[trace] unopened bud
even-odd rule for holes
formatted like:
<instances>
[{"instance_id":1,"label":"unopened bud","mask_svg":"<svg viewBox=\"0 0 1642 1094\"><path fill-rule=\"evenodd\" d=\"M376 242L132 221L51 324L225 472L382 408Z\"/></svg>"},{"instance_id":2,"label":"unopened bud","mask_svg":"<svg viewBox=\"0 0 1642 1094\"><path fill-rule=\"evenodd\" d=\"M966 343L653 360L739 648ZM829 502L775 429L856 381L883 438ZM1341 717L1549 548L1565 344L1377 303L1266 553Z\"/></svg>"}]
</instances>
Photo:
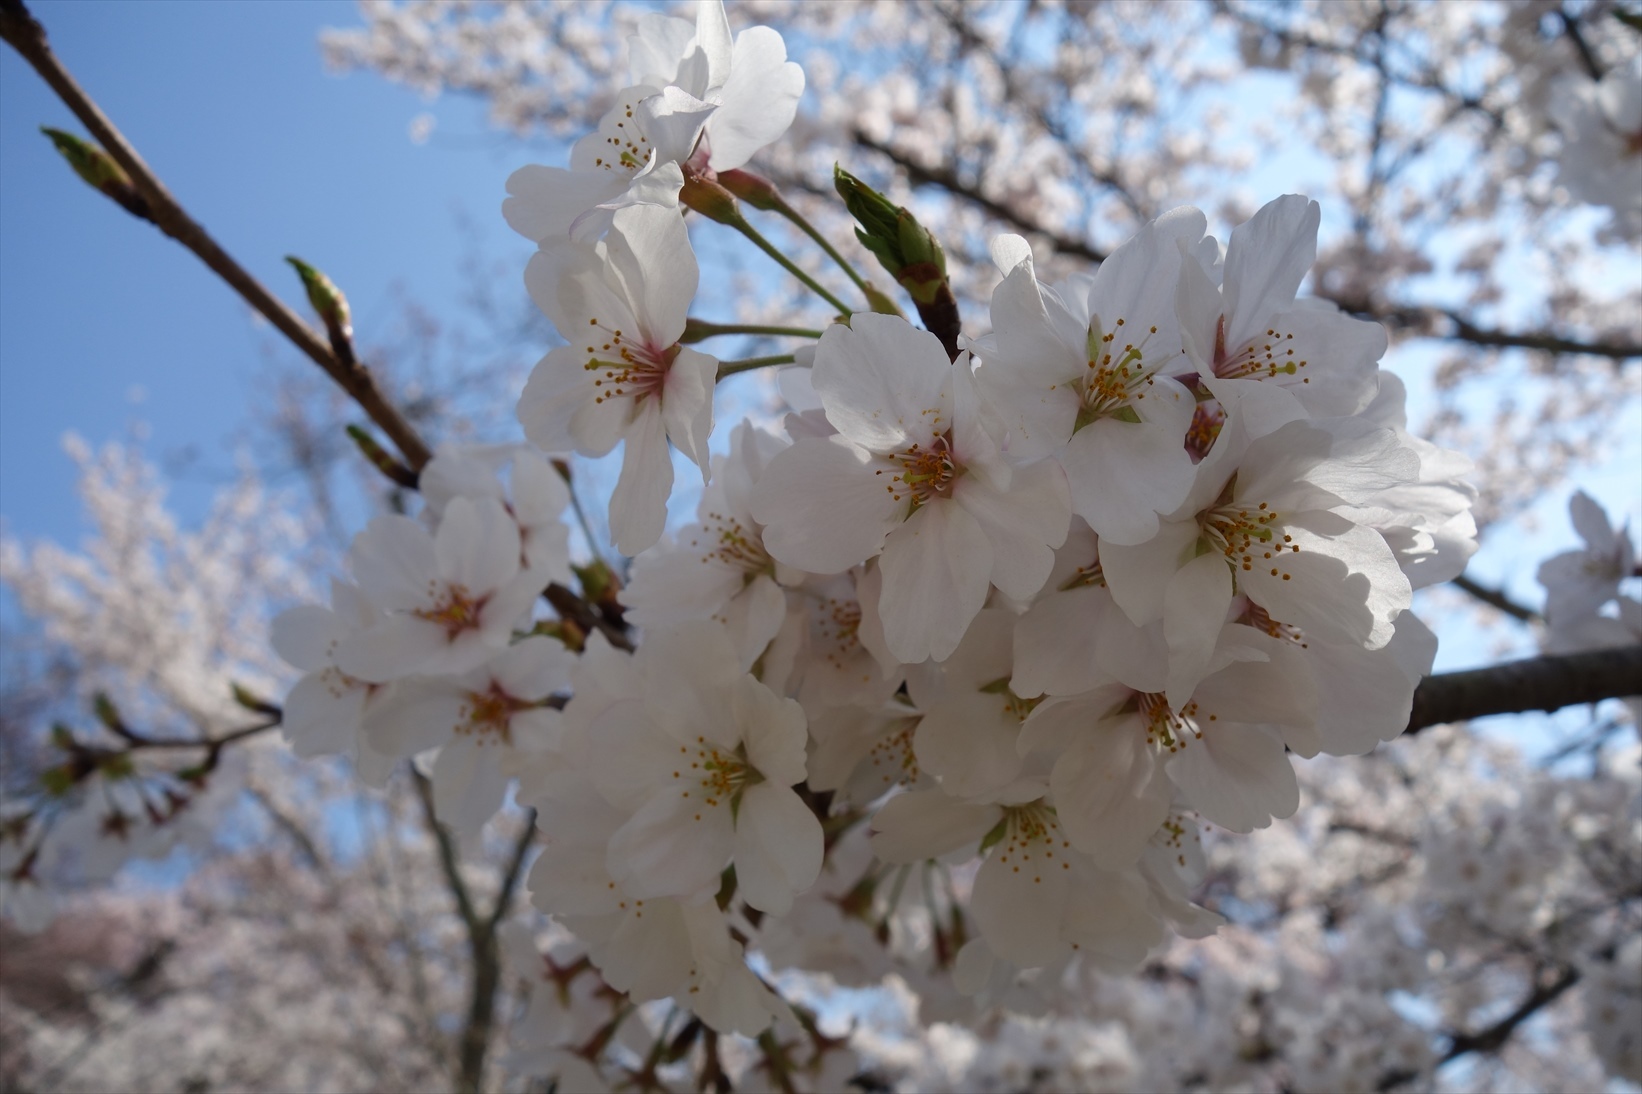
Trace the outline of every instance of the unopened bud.
<instances>
[{"instance_id":1,"label":"unopened bud","mask_svg":"<svg viewBox=\"0 0 1642 1094\"><path fill-rule=\"evenodd\" d=\"M236 682L230 682L232 697L239 706L254 712L277 717L283 713L281 708L259 697Z\"/></svg>"},{"instance_id":2,"label":"unopened bud","mask_svg":"<svg viewBox=\"0 0 1642 1094\"><path fill-rule=\"evenodd\" d=\"M601 560L595 560L584 567L572 564L572 570L577 577L582 588L584 597L588 603L603 607L607 602L614 603L621 586L619 579L606 563Z\"/></svg>"},{"instance_id":3,"label":"unopened bud","mask_svg":"<svg viewBox=\"0 0 1642 1094\"><path fill-rule=\"evenodd\" d=\"M93 709L96 716L103 725L111 731L123 737L130 737L130 731L123 721L115 705L106 693L98 692L93 699Z\"/></svg>"},{"instance_id":4,"label":"unopened bud","mask_svg":"<svg viewBox=\"0 0 1642 1094\"><path fill-rule=\"evenodd\" d=\"M147 202L136 188L126 171L101 148L66 132L48 127L41 127L41 132L48 136L58 151L83 180L115 201L133 215L146 220L154 220Z\"/></svg>"},{"instance_id":5,"label":"unopened bud","mask_svg":"<svg viewBox=\"0 0 1642 1094\"><path fill-rule=\"evenodd\" d=\"M346 431L368 461L393 483L408 489L417 489L419 476L391 455L363 427L348 424Z\"/></svg>"},{"instance_id":6,"label":"unopened bud","mask_svg":"<svg viewBox=\"0 0 1642 1094\"><path fill-rule=\"evenodd\" d=\"M902 311L892 298L870 282L863 288L870 307L873 312L886 315L903 316Z\"/></svg>"},{"instance_id":7,"label":"unopened bud","mask_svg":"<svg viewBox=\"0 0 1642 1094\"><path fill-rule=\"evenodd\" d=\"M937 240L906 208L894 205L886 197L835 165L835 188L858 223L856 236L913 299L927 328L938 336L952 359L958 355L959 318L956 300L949 285L944 251Z\"/></svg>"},{"instance_id":8,"label":"unopened bud","mask_svg":"<svg viewBox=\"0 0 1642 1094\"><path fill-rule=\"evenodd\" d=\"M734 195L718 183L687 172L680 194L680 203L689 208L716 222L731 225L741 224L744 220Z\"/></svg>"},{"instance_id":9,"label":"unopened bud","mask_svg":"<svg viewBox=\"0 0 1642 1094\"><path fill-rule=\"evenodd\" d=\"M351 367L355 362L352 340L351 310L344 294L326 275L293 256L286 256L286 260L297 272L303 284L309 301L325 325L332 349L343 365Z\"/></svg>"},{"instance_id":10,"label":"unopened bud","mask_svg":"<svg viewBox=\"0 0 1642 1094\"><path fill-rule=\"evenodd\" d=\"M785 202L776 186L769 180L740 168L717 173L717 182L732 194L757 209L765 211L775 211L784 208Z\"/></svg>"}]
</instances>

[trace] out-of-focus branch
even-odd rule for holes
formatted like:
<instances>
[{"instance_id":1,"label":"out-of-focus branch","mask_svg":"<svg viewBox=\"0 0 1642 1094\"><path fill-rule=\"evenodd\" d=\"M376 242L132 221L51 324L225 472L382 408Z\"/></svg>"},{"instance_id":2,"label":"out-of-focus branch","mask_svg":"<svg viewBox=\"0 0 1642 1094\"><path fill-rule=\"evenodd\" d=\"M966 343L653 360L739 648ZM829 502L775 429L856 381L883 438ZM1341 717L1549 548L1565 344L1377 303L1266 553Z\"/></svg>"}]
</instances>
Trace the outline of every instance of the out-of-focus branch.
<instances>
[{"instance_id":1,"label":"out-of-focus branch","mask_svg":"<svg viewBox=\"0 0 1642 1094\"><path fill-rule=\"evenodd\" d=\"M1003 202L985 195L977 187L965 182L949 166L929 167L856 128L851 137L859 146L882 155L903 171L914 185L934 185L976 206L1002 222L1009 224L1022 232L1046 237L1057 252L1093 262L1102 262L1107 255L1084 241L1052 232Z\"/></svg>"},{"instance_id":2,"label":"out-of-focus branch","mask_svg":"<svg viewBox=\"0 0 1642 1094\"><path fill-rule=\"evenodd\" d=\"M1555 354L1583 354L1607 358L1618 362L1642 358L1642 344L1631 342L1591 341L1571 338L1547 331L1512 332L1479 326L1459 313L1447 309L1424 307L1375 307L1362 301L1321 294L1346 311L1383 322L1397 329L1414 331L1425 336L1495 348L1519 348Z\"/></svg>"},{"instance_id":3,"label":"out-of-focus branch","mask_svg":"<svg viewBox=\"0 0 1642 1094\"><path fill-rule=\"evenodd\" d=\"M1422 681L1415 693L1413 707L1406 733L1415 733L1429 726L1498 714L1556 710L1568 706L1642 695L1642 644L1563 655L1548 655L1503 663L1480 669L1434 675Z\"/></svg>"},{"instance_id":4,"label":"out-of-focus branch","mask_svg":"<svg viewBox=\"0 0 1642 1094\"><path fill-rule=\"evenodd\" d=\"M1455 1032L1451 1035L1450 1046L1437 1066L1473 1052L1493 1052L1501 1048L1523 1022L1559 998L1580 980L1580 972L1572 967L1563 967L1549 980L1545 979L1543 970L1536 978L1533 990L1510 1014L1482 1030L1472 1033Z\"/></svg>"},{"instance_id":5,"label":"out-of-focus branch","mask_svg":"<svg viewBox=\"0 0 1642 1094\"><path fill-rule=\"evenodd\" d=\"M307 356L325 371L393 441L414 471L420 469L432 455L415 430L385 398L368 370L359 364L345 365L312 329L241 266L182 208L138 153L64 67L48 45L44 29L19 0L8 0L0 6L0 34L37 72L127 174L148 205L152 220L163 232L190 250Z\"/></svg>"},{"instance_id":6,"label":"out-of-focus branch","mask_svg":"<svg viewBox=\"0 0 1642 1094\"><path fill-rule=\"evenodd\" d=\"M1618 362L1642 359L1642 343L1582 340L1547 331L1507 331L1481 326L1456 311L1432 307L1408 306L1381 307L1362 300L1333 296L1325 292L1319 294L1347 312L1429 337L1493 348L1517 348L1556 354L1581 354L1602 357ZM978 186L965 181L949 166L931 167L857 129L851 135L858 146L882 155L902 171L914 185L934 185L1021 232L1045 238L1057 253L1097 263L1104 260L1106 253L1082 239L1052 231L1007 204L982 192Z\"/></svg>"},{"instance_id":7,"label":"out-of-focus branch","mask_svg":"<svg viewBox=\"0 0 1642 1094\"><path fill-rule=\"evenodd\" d=\"M431 782L412 766L410 770L412 783L423 809L424 819L437 844L441 869L467 933L473 972L467 1015L457 1045L456 1089L468 1094L482 1089L485 1064L494 1025L495 998L501 977L501 962L495 932L508 910L535 835L535 810L526 811L523 828L509 858L491 911L481 915L461 874L457 847L448 829L437 819Z\"/></svg>"},{"instance_id":8,"label":"out-of-focus branch","mask_svg":"<svg viewBox=\"0 0 1642 1094\"><path fill-rule=\"evenodd\" d=\"M1476 599L1524 623L1533 623L1540 622L1542 617L1535 610L1519 604L1510 598L1501 590L1483 586L1464 574L1452 580L1452 585Z\"/></svg>"}]
</instances>

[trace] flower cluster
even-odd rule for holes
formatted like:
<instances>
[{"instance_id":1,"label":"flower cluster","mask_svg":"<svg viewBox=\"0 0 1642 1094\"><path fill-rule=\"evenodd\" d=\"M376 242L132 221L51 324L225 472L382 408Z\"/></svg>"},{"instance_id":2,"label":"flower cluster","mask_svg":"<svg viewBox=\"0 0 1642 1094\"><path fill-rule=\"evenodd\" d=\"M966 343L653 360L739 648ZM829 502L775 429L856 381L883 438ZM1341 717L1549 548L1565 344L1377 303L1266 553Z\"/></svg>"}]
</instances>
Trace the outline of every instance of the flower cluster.
<instances>
[{"instance_id":1,"label":"flower cluster","mask_svg":"<svg viewBox=\"0 0 1642 1094\"><path fill-rule=\"evenodd\" d=\"M775 31L756 27L731 40L720 3L705 2L697 23L647 16L632 41L632 85L563 169L527 167L509 182L508 221L539 244L525 282L566 342L535 366L517 413L536 448L599 457L624 444L608 520L617 549L636 557L614 618L590 629L535 617L545 588L570 581L564 483L535 451L443 452L421 473L426 519L380 516L358 537L330 608L300 607L277 621L275 645L305 676L288 703L287 732L302 751L351 751L369 771L438 748L431 775L439 816L469 837L502 805L511 779L546 841L528 882L534 902L577 936L606 983L636 1001L672 997L713 1029L751 1034L796 1016L745 959L759 945L774 963L871 978L871 947L933 952L922 972L988 1004L1024 992L1021 970L1133 969L1169 928L1190 938L1212 933L1220 918L1190 900L1201 873L1200 824L1244 833L1294 813L1300 796L1289 755L1360 755L1401 732L1436 640L1409 611L1413 589L1457 576L1475 543L1464 460L1407 434L1400 383L1380 370L1384 330L1296 293L1316 257L1317 203L1282 196L1219 242L1197 209L1178 209L1147 225L1089 275L1044 285L1024 238L998 238L990 334L947 346L887 307L838 316L781 380L792 409L780 436L743 421L720 456L709 454L718 360L682 342L700 279L679 195L739 167L790 125L803 79ZM696 521L664 540L673 447L698 467L706 483Z\"/></svg>"}]
</instances>

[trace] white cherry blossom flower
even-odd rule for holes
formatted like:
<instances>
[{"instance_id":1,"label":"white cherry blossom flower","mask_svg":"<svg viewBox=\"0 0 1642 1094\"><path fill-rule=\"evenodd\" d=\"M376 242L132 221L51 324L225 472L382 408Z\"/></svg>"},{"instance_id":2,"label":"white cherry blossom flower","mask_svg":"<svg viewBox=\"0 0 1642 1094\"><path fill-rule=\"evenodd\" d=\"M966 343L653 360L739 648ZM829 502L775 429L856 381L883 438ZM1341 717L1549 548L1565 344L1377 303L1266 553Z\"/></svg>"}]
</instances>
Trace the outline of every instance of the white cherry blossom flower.
<instances>
[{"instance_id":1,"label":"white cherry blossom flower","mask_svg":"<svg viewBox=\"0 0 1642 1094\"><path fill-rule=\"evenodd\" d=\"M608 864L612 876L637 897L672 896L687 899L716 889L725 866L735 865L740 894L752 907L781 915L818 874L823 856L820 823L791 787L805 779L805 719L796 701L781 698L744 671L723 627L707 621L650 634L630 665L628 680L613 680L607 704L586 728L597 747L587 751L593 781L608 800L631 815L610 840Z\"/></svg>"},{"instance_id":2,"label":"white cherry blossom flower","mask_svg":"<svg viewBox=\"0 0 1642 1094\"><path fill-rule=\"evenodd\" d=\"M377 622L339 641L335 666L344 673L361 681L382 682L420 673L458 673L476 667L508 645L515 627L526 619L545 582L536 572L521 569L522 552L517 524L496 499L458 497L450 501L435 537L413 519L395 515L378 516L355 538L348 561L364 595L384 613Z\"/></svg>"},{"instance_id":3,"label":"white cherry blossom flower","mask_svg":"<svg viewBox=\"0 0 1642 1094\"><path fill-rule=\"evenodd\" d=\"M1175 509L1191 486L1192 464L1182 444L1196 403L1190 392L1166 374L1184 370L1175 299L1182 261L1202 240L1206 224L1202 212L1179 208L1148 225L1103 262L1090 281L1067 284L1058 292L1036 281L1029 248L1020 237L1002 236L993 245L994 258L1005 277L992 298L995 353L985 353L976 379L1002 419L1010 458L1024 461L1055 454L1067 473L1073 509L1102 536L1126 544L1143 540L1156 532L1157 514Z\"/></svg>"},{"instance_id":4,"label":"white cherry blossom flower","mask_svg":"<svg viewBox=\"0 0 1642 1094\"><path fill-rule=\"evenodd\" d=\"M1350 641L1375 649L1390 640L1393 620L1410 605L1412 590L1383 536L1341 515L1339 509L1418 475L1418 459L1391 433L1347 420L1328 425L1298 420L1253 441L1235 416L1197 471L1197 480L1185 503L1162 522L1156 538L1136 546L1101 543L1100 562L1113 598L1135 624L1142 626L1162 618L1169 651L1170 679L1167 689L1174 706L1182 705L1211 657L1233 596L1241 593L1277 618L1332 641Z\"/></svg>"},{"instance_id":5,"label":"white cherry blossom flower","mask_svg":"<svg viewBox=\"0 0 1642 1094\"><path fill-rule=\"evenodd\" d=\"M665 542L634 559L631 579L619 596L628 609L627 620L649 629L710 617L729 629L745 669L751 669L788 617L788 600L782 586L798 584L805 575L777 563L763 547L761 526L750 515L753 484L784 442L744 421L733 431L729 456L714 458L712 482L703 491L696 524L683 528L671 543Z\"/></svg>"},{"instance_id":6,"label":"white cherry blossom flower","mask_svg":"<svg viewBox=\"0 0 1642 1094\"><path fill-rule=\"evenodd\" d=\"M553 639L536 636L518 642L471 671L457 676L416 677L400 681L365 717L365 731L372 746L385 755L407 757L432 748L441 748L431 775L438 816L465 839L472 839L501 806L521 754L553 750L557 743L559 713L545 703L551 694L567 690L572 657Z\"/></svg>"},{"instance_id":7,"label":"white cherry blossom flower","mask_svg":"<svg viewBox=\"0 0 1642 1094\"><path fill-rule=\"evenodd\" d=\"M523 167L509 178L503 214L515 230L541 245L570 234L590 240L609 230L615 211L637 205L677 208L684 165L697 172L715 172L741 167L759 150L779 138L791 124L805 83L802 68L786 59L786 47L778 32L763 26L749 28L732 40L721 0L701 0L695 24L654 12L640 16L638 32L629 39L632 85L621 92L596 129L572 146L569 170L537 165Z\"/></svg>"},{"instance_id":8,"label":"white cherry blossom flower","mask_svg":"<svg viewBox=\"0 0 1642 1094\"><path fill-rule=\"evenodd\" d=\"M857 313L850 327L834 326L819 341L812 380L838 435L803 438L772 460L754 491L753 515L765 525L765 546L776 559L817 574L839 573L878 555L883 585L878 607L889 651L904 664L944 659L955 649L992 585L1020 600L1037 593L1053 564L1053 549L1064 540L1069 517L1065 478L1059 468L1045 462L1010 471L981 425L967 354L950 363L936 338L896 317Z\"/></svg>"},{"instance_id":9,"label":"white cherry blossom flower","mask_svg":"<svg viewBox=\"0 0 1642 1094\"><path fill-rule=\"evenodd\" d=\"M1623 65L1616 65L1598 82L1571 73L1553 84L1548 109L1565 141L1559 157L1559 180L1576 200L1611 207L1618 232L1627 239L1642 237L1642 54Z\"/></svg>"},{"instance_id":10,"label":"white cherry blossom flower","mask_svg":"<svg viewBox=\"0 0 1642 1094\"><path fill-rule=\"evenodd\" d=\"M1627 528L1614 529L1602 507L1583 491L1576 491L1570 499L1569 510L1574 529L1584 541L1584 548L1559 553L1541 564L1536 575L1546 590L1546 615L1553 632L1580 623L1586 616L1594 616L1603 605L1618 596L1621 582L1637 575L1638 558Z\"/></svg>"},{"instance_id":11,"label":"white cherry blossom flower","mask_svg":"<svg viewBox=\"0 0 1642 1094\"><path fill-rule=\"evenodd\" d=\"M380 614L355 585L332 578L330 608L312 604L299 605L280 614L272 622L270 640L276 652L303 675L292 688L283 706L281 730L298 756L341 754L352 756L360 777L371 786L384 786L394 759L375 750L361 733L362 719L383 691L383 686L359 680L343 672L336 664L338 648L347 637L379 621Z\"/></svg>"},{"instance_id":12,"label":"white cherry blossom flower","mask_svg":"<svg viewBox=\"0 0 1642 1094\"><path fill-rule=\"evenodd\" d=\"M1296 292L1315 261L1320 209L1316 202L1288 194L1267 204L1248 222L1234 229L1225 255L1222 284L1218 285L1199 261L1182 263L1177 305L1184 349L1196 366L1202 385L1232 413L1242 414L1255 437L1299 418L1348 416L1362 410L1375 394L1378 361L1388 346L1383 327L1343 315L1331 303L1314 299L1296 300Z\"/></svg>"},{"instance_id":13,"label":"white cherry blossom flower","mask_svg":"<svg viewBox=\"0 0 1642 1094\"><path fill-rule=\"evenodd\" d=\"M608 239L592 244L564 240L550 241L532 259L525 278L532 297L571 344L553 350L535 366L518 405L518 418L530 440L542 449L600 456L624 441L622 470L610 502L610 528L618 549L631 556L653 545L662 534L673 477L669 440L708 476L707 441L712 429L712 393L718 363L707 355L678 344L700 276L684 225L678 211L640 205L618 213Z\"/></svg>"},{"instance_id":14,"label":"white cherry blossom flower","mask_svg":"<svg viewBox=\"0 0 1642 1094\"><path fill-rule=\"evenodd\" d=\"M534 802L545 844L527 882L536 906L553 914L588 945L589 957L610 986L638 1001L672 997L695 1012L713 1029L755 1036L777 1017L790 1017L790 1010L747 969L741 946L730 937L727 923L709 894L691 901L637 894L607 869L607 848L626 817L577 774L564 771L549 781Z\"/></svg>"},{"instance_id":15,"label":"white cherry blossom flower","mask_svg":"<svg viewBox=\"0 0 1642 1094\"><path fill-rule=\"evenodd\" d=\"M561 516L571 500L568 485L547 460L524 445L507 445L486 449L445 447L420 472L418 488L428 506L424 514L436 524L449 500L457 496L493 498L502 504L518 524L524 567L538 571L547 581L569 582L572 576L569 564L569 530ZM512 464L508 489L498 476L503 466Z\"/></svg>"}]
</instances>

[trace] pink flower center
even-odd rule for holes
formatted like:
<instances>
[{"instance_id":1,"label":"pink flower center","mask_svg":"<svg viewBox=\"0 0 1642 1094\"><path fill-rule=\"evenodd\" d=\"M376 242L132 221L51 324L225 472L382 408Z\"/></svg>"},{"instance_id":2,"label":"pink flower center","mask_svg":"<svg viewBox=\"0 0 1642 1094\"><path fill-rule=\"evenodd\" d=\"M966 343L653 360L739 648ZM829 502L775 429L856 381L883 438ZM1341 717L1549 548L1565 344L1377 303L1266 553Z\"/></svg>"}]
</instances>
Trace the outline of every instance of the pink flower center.
<instances>
[{"instance_id":1,"label":"pink flower center","mask_svg":"<svg viewBox=\"0 0 1642 1094\"><path fill-rule=\"evenodd\" d=\"M594 374L593 386L600 391L595 397L595 404L617 397L633 399L637 403L651 396L660 397L664 389L669 369L678 354L679 346L658 347L643 339L635 339L619 328L607 328L595 317L590 319L590 327L603 333L603 341L590 340L585 349L589 357L583 368Z\"/></svg>"},{"instance_id":2,"label":"pink flower center","mask_svg":"<svg viewBox=\"0 0 1642 1094\"><path fill-rule=\"evenodd\" d=\"M446 587L444 599L435 607L415 610L412 614L419 618L437 624L445 629L449 640L453 640L464 631L478 628L480 624L480 615L489 596L473 598L463 586L454 584Z\"/></svg>"},{"instance_id":3,"label":"pink flower center","mask_svg":"<svg viewBox=\"0 0 1642 1094\"><path fill-rule=\"evenodd\" d=\"M1234 351L1229 350L1225 343L1225 316L1221 315L1217 325L1213 370L1215 376L1223 379L1232 378L1274 379L1280 376L1297 376L1309 363L1303 359L1297 359L1295 349L1291 346L1294 334L1268 329L1263 337L1256 337L1246 345ZM1309 384L1309 378L1302 376L1300 382Z\"/></svg>"}]
</instances>

